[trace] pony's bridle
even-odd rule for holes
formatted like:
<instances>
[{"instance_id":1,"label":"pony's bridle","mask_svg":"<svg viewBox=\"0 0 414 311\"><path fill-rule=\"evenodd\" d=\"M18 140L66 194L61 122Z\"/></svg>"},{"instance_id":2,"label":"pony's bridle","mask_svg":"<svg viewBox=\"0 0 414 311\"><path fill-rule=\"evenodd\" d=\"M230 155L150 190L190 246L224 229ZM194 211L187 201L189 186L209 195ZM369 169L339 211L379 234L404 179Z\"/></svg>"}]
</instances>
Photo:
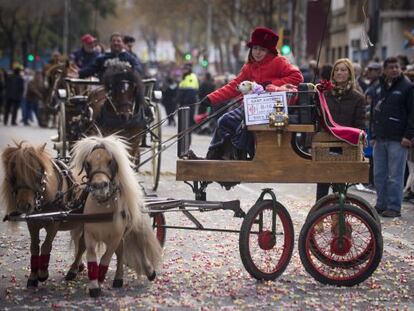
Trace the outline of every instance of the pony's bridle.
<instances>
[{"instance_id":1,"label":"pony's bridle","mask_svg":"<svg viewBox=\"0 0 414 311\"><path fill-rule=\"evenodd\" d=\"M100 169L92 170L89 163L85 161L83 164L83 169L86 173L86 177L87 191L92 193L97 190L103 189L106 185L100 185L102 186L92 184L91 181L94 175L98 174L102 174L106 176L109 180L109 184L107 185L109 188L109 193L105 198L101 200L96 200L100 203L103 203L107 201L115 195L119 191L119 187L115 180L116 173L117 175L118 166L117 162L112 158L110 166L110 176L107 171L101 170ZM92 152L98 149L106 149L104 145L99 144L95 146L91 151Z\"/></svg>"},{"instance_id":2,"label":"pony's bridle","mask_svg":"<svg viewBox=\"0 0 414 311\"><path fill-rule=\"evenodd\" d=\"M63 179L62 174L67 178L69 193L71 196L73 188L69 186L73 183L69 172L62 171L60 167L53 161L53 167L55 172L58 177L58 189L55 198L50 202L46 203L46 192L48 179L46 171L43 169L40 175L39 173L38 182L36 182L37 187L33 187L28 185L22 184L17 183L16 179L13 175L9 180L12 190L12 194L15 199L19 191L24 189L32 191L34 194L34 211L40 211L49 206L55 208L59 204L63 204L64 192L62 191L63 187Z\"/></svg>"},{"instance_id":3,"label":"pony's bridle","mask_svg":"<svg viewBox=\"0 0 414 311\"><path fill-rule=\"evenodd\" d=\"M15 199L16 198L19 191L22 190L29 190L33 192L35 197L34 200L34 210L36 211L40 211L44 202L45 198L46 187L47 181L47 176L44 170L40 175L39 182L35 182L38 186L37 187L33 187L28 185L22 184L17 183L16 179L14 176L11 178L9 180L12 190L12 195Z\"/></svg>"},{"instance_id":4,"label":"pony's bridle","mask_svg":"<svg viewBox=\"0 0 414 311\"><path fill-rule=\"evenodd\" d=\"M119 115L118 107L114 104L112 94L113 93L112 88L112 84L109 88L109 90L105 96L111 106L117 115L118 113ZM122 93L126 92L131 85L136 89L136 85L131 81L127 80L124 79L119 82L119 85L123 86L123 87L120 92ZM131 107L132 114L134 112L136 103L135 102L135 97L131 104L127 103L122 103L118 106L124 106L126 105ZM134 95L136 92L136 90L133 91Z\"/></svg>"}]
</instances>

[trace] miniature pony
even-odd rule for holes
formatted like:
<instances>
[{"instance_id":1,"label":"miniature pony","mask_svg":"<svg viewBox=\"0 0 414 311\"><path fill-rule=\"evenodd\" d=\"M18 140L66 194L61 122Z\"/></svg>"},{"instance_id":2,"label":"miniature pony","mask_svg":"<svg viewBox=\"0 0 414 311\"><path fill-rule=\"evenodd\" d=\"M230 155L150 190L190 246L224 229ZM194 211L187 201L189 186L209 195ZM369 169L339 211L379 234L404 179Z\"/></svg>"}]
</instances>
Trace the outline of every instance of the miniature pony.
<instances>
[{"instance_id":1,"label":"miniature pony","mask_svg":"<svg viewBox=\"0 0 414 311\"><path fill-rule=\"evenodd\" d=\"M126 141L118 136L113 135L106 137L91 136L78 141L73 148L72 165L75 171L80 174L85 173L89 193L84 206L84 214L112 213L112 219L104 223L85 223L84 230L88 264L89 288L90 297L96 297L102 294L100 286L104 281L112 255L116 252L117 258L117 270L113 284L115 288L122 286L123 261L134 270L138 275L145 274L150 281L156 277L156 271L161 259L162 249L153 231L148 213L143 213L144 199L133 168ZM106 249L98 264L97 260L96 247L101 243L105 243Z\"/></svg>"},{"instance_id":2,"label":"miniature pony","mask_svg":"<svg viewBox=\"0 0 414 311\"><path fill-rule=\"evenodd\" d=\"M66 210L70 204L75 202L81 193L78 186L62 163L57 164L45 149L46 144L36 147L22 142L6 148L2 154L2 163L4 167L5 177L1 185L1 189L6 215L5 220L20 214L32 215L37 213L54 212ZM82 225L78 223L71 223L58 221L38 220L28 220L27 224L31 240L30 248L31 256L30 265L31 271L27 283L27 287L37 287L39 282L45 282L48 277L48 268L53 241L58 231L65 230L71 230L72 237L75 242L75 248L76 256L75 260L66 276L66 280L71 280L75 278L78 271L82 269L81 258L85 249L82 236ZM40 240L39 233L43 227L46 231L46 238L39 249Z\"/></svg>"}]
</instances>

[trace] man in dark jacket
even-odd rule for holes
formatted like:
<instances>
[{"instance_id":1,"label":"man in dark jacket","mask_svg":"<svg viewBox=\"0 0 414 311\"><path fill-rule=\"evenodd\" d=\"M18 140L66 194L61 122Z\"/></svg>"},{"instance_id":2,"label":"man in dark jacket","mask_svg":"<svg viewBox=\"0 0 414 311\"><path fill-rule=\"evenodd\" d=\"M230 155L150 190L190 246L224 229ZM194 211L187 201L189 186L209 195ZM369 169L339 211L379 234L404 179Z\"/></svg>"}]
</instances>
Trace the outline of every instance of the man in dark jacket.
<instances>
[{"instance_id":1,"label":"man in dark jacket","mask_svg":"<svg viewBox=\"0 0 414 311\"><path fill-rule=\"evenodd\" d=\"M10 112L11 110L12 117L12 125L17 125L16 121L18 108L20 107L21 101L23 96L24 88L24 81L21 75L21 70L20 65L14 66L13 74L6 76L6 102L4 114L4 124L7 126Z\"/></svg>"},{"instance_id":2,"label":"man in dark jacket","mask_svg":"<svg viewBox=\"0 0 414 311\"><path fill-rule=\"evenodd\" d=\"M71 60L81 69L87 67L91 65L95 62L95 60L100 54L96 51L94 49L96 41L96 38L89 34L85 34L81 39L82 45L82 47L75 51L70 55Z\"/></svg>"},{"instance_id":3,"label":"man in dark jacket","mask_svg":"<svg viewBox=\"0 0 414 311\"><path fill-rule=\"evenodd\" d=\"M121 61L129 63L134 70L135 70L142 76L143 72L142 67L137 58L130 54L124 49L123 36L119 33L113 33L110 38L110 51L96 58L94 63L84 68L79 71L79 78L85 78L90 76L97 75L101 79L104 73L107 66L107 60L117 58Z\"/></svg>"},{"instance_id":4,"label":"man in dark jacket","mask_svg":"<svg viewBox=\"0 0 414 311\"><path fill-rule=\"evenodd\" d=\"M408 150L411 145L411 140L414 135L414 99L413 86L409 80L403 75L397 58L390 57L385 60L383 65L384 75L380 78L380 82L376 89L375 93L380 95L372 102L371 115L371 127L374 163L374 179L377 195L376 210L384 217L397 217L401 216L401 206L403 195L403 188L405 168Z\"/></svg>"}]
</instances>

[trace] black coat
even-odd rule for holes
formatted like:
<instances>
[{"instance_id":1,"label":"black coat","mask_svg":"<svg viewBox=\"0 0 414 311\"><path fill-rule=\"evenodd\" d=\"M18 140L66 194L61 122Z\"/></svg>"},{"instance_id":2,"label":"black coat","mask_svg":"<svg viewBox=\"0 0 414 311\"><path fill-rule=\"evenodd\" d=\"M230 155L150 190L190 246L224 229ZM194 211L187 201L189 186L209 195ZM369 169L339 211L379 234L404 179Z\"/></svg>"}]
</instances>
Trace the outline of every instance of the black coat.
<instances>
[{"instance_id":1,"label":"black coat","mask_svg":"<svg viewBox=\"0 0 414 311\"><path fill-rule=\"evenodd\" d=\"M360 93L353 89L347 92L340 97L334 96L331 91L325 92L325 97L331 114L334 121L339 125L353 127L361 129L365 129L366 111L366 106L365 97Z\"/></svg>"},{"instance_id":2,"label":"black coat","mask_svg":"<svg viewBox=\"0 0 414 311\"><path fill-rule=\"evenodd\" d=\"M24 90L24 81L21 75L13 73L13 74L7 76L6 79L6 99L8 100L19 101L22 99Z\"/></svg>"},{"instance_id":3,"label":"black coat","mask_svg":"<svg viewBox=\"0 0 414 311\"><path fill-rule=\"evenodd\" d=\"M379 138L397 141L401 141L403 137L411 140L414 136L414 103L413 84L403 75L402 75L394 81L389 88L382 77L378 86L379 90L376 94L380 94L372 104L371 109L371 114L372 118L371 123L371 130L373 139Z\"/></svg>"}]
</instances>

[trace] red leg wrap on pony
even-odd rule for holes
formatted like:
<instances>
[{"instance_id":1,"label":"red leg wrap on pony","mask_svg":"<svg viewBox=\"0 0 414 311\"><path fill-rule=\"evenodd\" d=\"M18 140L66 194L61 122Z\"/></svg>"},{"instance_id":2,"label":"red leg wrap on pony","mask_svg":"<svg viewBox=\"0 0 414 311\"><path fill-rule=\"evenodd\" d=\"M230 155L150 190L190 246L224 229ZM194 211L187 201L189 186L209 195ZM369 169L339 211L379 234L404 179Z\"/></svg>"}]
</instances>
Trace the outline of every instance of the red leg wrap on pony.
<instances>
[{"instance_id":1,"label":"red leg wrap on pony","mask_svg":"<svg viewBox=\"0 0 414 311\"><path fill-rule=\"evenodd\" d=\"M97 263L98 262L88 262L88 274L89 280L93 281L98 279L98 275L99 269Z\"/></svg>"},{"instance_id":2,"label":"red leg wrap on pony","mask_svg":"<svg viewBox=\"0 0 414 311\"><path fill-rule=\"evenodd\" d=\"M39 256L35 255L32 255L30 261L30 265L31 271L32 273L36 273L38 271L39 265Z\"/></svg>"},{"instance_id":3,"label":"red leg wrap on pony","mask_svg":"<svg viewBox=\"0 0 414 311\"><path fill-rule=\"evenodd\" d=\"M98 282L101 283L105 280L106 272L107 274L108 266L106 265L101 265L100 263L99 267L99 271Z\"/></svg>"},{"instance_id":4,"label":"red leg wrap on pony","mask_svg":"<svg viewBox=\"0 0 414 311\"><path fill-rule=\"evenodd\" d=\"M39 258L39 269L43 270L47 270L48 268L50 258L50 254L46 254L48 255L40 255Z\"/></svg>"}]
</instances>

